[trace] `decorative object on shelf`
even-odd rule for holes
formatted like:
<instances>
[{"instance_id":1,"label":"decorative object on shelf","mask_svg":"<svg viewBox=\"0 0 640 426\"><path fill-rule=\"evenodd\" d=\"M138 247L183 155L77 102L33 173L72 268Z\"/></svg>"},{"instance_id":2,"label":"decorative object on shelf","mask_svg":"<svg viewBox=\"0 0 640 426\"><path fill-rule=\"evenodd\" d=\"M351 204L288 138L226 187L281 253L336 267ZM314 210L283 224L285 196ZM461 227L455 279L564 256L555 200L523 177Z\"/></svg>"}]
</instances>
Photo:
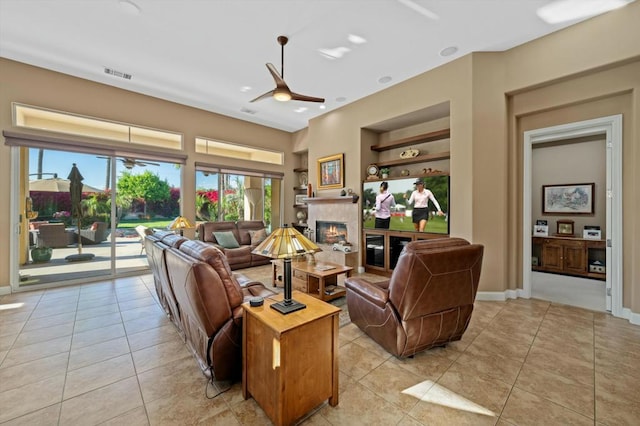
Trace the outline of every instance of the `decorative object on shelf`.
<instances>
[{"instance_id":1,"label":"decorative object on shelf","mask_svg":"<svg viewBox=\"0 0 640 426\"><path fill-rule=\"evenodd\" d=\"M534 225L533 230L533 236L548 236L548 226L546 225Z\"/></svg>"},{"instance_id":2,"label":"decorative object on shelf","mask_svg":"<svg viewBox=\"0 0 640 426\"><path fill-rule=\"evenodd\" d=\"M307 306L292 299L292 272L291 263L292 257L322 251L319 247L295 229L291 228L285 223L282 227L274 231L261 243L251 253L275 259L283 259L284 271L284 301L269 305L274 309L283 314L288 314L305 308Z\"/></svg>"},{"instance_id":3,"label":"decorative object on shelf","mask_svg":"<svg viewBox=\"0 0 640 426\"><path fill-rule=\"evenodd\" d=\"M589 226L585 225L583 229L583 238L585 239L589 239L600 240L601 238L601 231L600 226Z\"/></svg>"},{"instance_id":4,"label":"decorative object on shelf","mask_svg":"<svg viewBox=\"0 0 640 426\"><path fill-rule=\"evenodd\" d=\"M346 196L346 192L344 189L342 191L341 189L340 196Z\"/></svg>"},{"instance_id":5,"label":"decorative object on shelf","mask_svg":"<svg viewBox=\"0 0 640 426\"><path fill-rule=\"evenodd\" d=\"M400 158L403 159L413 158L418 156L420 152L419 151L419 150L412 148L405 150L400 153Z\"/></svg>"},{"instance_id":6,"label":"decorative object on shelf","mask_svg":"<svg viewBox=\"0 0 640 426\"><path fill-rule=\"evenodd\" d=\"M301 187L307 187L308 183L308 176L307 172L301 172L299 175L299 183Z\"/></svg>"},{"instance_id":7,"label":"decorative object on shelf","mask_svg":"<svg viewBox=\"0 0 640 426\"><path fill-rule=\"evenodd\" d=\"M543 214L554 214L558 215L563 214L594 214L594 183L583 183L579 184L547 185L542 185L542 202Z\"/></svg>"},{"instance_id":8,"label":"decorative object on shelf","mask_svg":"<svg viewBox=\"0 0 640 426\"><path fill-rule=\"evenodd\" d=\"M186 229L191 229L195 228L194 224L190 222L187 218L180 216L179 216L174 219L174 221L169 225L169 229L174 231L179 230L179 234L183 237L183 230Z\"/></svg>"},{"instance_id":9,"label":"decorative object on shelf","mask_svg":"<svg viewBox=\"0 0 640 426\"><path fill-rule=\"evenodd\" d=\"M301 210L299 210L296 214L297 219L299 224L304 224L306 220L307 216L305 212Z\"/></svg>"},{"instance_id":10,"label":"decorative object on shelf","mask_svg":"<svg viewBox=\"0 0 640 426\"><path fill-rule=\"evenodd\" d=\"M366 169L367 177L368 180L378 179L379 170L378 166L374 164L370 164Z\"/></svg>"},{"instance_id":11,"label":"decorative object on shelf","mask_svg":"<svg viewBox=\"0 0 640 426\"><path fill-rule=\"evenodd\" d=\"M350 188L348 188L347 191L347 195L352 196L354 195L354 193L352 189Z\"/></svg>"},{"instance_id":12,"label":"decorative object on shelf","mask_svg":"<svg viewBox=\"0 0 640 426\"><path fill-rule=\"evenodd\" d=\"M390 170L390 168L386 167L384 167L380 169L380 173L382 178L384 179L388 178Z\"/></svg>"},{"instance_id":13,"label":"decorative object on shelf","mask_svg":"<svg viewBox=\"0 0 640 426\"><path fill-rule=\"evenodd\" d=\"M570 220L558 220L557 223L557 233L558 235L567 236L573 236L574 232L574 221Z\"/></svg>"},{"instance_id":14,"label":"decorative object on shelf","mask_svg":"<svg viewBox=\"0 0 640 426\"><path fill-rule=\"evenodd\" d=\"M310 183L308 183L307 188L307 197L311 197L313 194L312 188L312 184Z\"/></svg>"},{"instance_id":15,"label":"decorative object on shelf","mask_svg":"<svg viewBox=\"0 0 640 426\"><path fill-rule=\"evenodd\" d=\"M403 169L403 171L402 169L400 173L401 175L402 176L408 176L410 175L410 171L407 169Z\"/></svg>"},{"instance_id":16,"label":"decorative object on shelf","mask_svg":"<svg viewBox=\"0 0 640 426\"><path fill-rule=\"evenodd\" d=\"M301 194L296 194L295 197L295 205L299 206L304 205L306 205L305 198L307 198L307 195Z\"/></svg>"},{"instance_id":17,"label":"decorative object on shelf","mask_svg":"<svg viewBox=\"0 0 640 426\"><path fill-rule=\"evenodd\" d=\"M334 155L321 158L317 160L318 180L318 189L335 189L344 187L344 153Z\"/></svg>"},{"instance_id":18,"label":"decorative object on shelf","mask_svg":"<svg viewBox=\"0 0 640 426\"><path fill-rule=\"evenodd\" d=\"M429 168L423 168L421 172L423 175L438 174L442 174L445 173L441 171L441 170Z\"/></svg>"}]
</instances>

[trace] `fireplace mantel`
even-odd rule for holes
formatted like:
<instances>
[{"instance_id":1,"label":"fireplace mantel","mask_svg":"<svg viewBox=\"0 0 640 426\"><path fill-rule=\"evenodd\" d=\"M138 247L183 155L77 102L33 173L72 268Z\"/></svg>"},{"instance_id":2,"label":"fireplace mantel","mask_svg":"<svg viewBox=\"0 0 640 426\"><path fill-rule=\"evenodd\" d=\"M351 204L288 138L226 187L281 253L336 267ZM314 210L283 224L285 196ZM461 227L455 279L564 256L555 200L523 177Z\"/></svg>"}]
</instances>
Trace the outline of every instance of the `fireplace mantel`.
<instances>
[{"instance_id":1,"label":"fireplace mantel","mask_svg":"<svg viewBox=\"0 0 640 426\"><path fill-rule=\"evenodd\" d=\"M319 203L356 203L359 198L356 194L352 196L345 196L323 197L308 197L303 199L304 202L308 204Z\"/></svg>"}]
</instances>

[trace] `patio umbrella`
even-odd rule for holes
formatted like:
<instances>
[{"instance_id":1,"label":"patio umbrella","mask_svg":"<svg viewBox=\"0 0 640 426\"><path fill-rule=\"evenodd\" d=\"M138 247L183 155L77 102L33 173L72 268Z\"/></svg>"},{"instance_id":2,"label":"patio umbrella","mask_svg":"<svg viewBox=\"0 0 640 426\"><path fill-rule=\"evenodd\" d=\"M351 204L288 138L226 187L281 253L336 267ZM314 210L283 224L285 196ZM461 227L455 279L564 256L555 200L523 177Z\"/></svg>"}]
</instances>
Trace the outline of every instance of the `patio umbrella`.
<instances>
[{"instance_id":1,"label":"patio umbrella","mask_svg":"<svg viewBox=\"0 0 640 426\"><path fill-rule=\"evenodd\" d=\"M71 216L76 218L76 222L78 231L78 244L77 242L78 251L78 255L70 255L66 257L66 261L72 261L89 260L93 258L94 254L82 254L82 239L80 233L83 213L81 204L82 200L83 185L82 183L83 177L80 173L75 163L74 162L72 168L68 177L69 181L69 189L71 200Z\"/></svg>"},{"instance_id":2,"label":"patio umbrella","mask_svg":"<svg viewBox=\"0 0 640 426\"><path fill-rule=\"evenodd\" d=\"M33 180L29 182L29 191L54 192L70 192L71 188L71 183L70 179L54 178L45 179ZM103 190L84 184L82 184L82 192L88 193L93 192L103 192Z\"/></svg>"}]
</instances>

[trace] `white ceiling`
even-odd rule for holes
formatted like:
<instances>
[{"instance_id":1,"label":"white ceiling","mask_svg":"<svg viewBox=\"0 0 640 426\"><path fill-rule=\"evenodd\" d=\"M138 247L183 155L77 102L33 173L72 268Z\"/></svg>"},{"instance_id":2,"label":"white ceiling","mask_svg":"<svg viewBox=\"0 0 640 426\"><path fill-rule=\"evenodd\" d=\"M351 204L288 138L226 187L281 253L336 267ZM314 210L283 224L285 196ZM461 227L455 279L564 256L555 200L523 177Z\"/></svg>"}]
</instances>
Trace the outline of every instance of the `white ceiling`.
<instances>
[{"instance_id":1,"label":"white ceiling","mask_svg":"<svg viewBox=\"0 0 640 426\"><path fill-rule=\"evenodd\" d=\"M0 0L0 56L133 91L284 130L293 131L306 127L309 119L381 90L473 51L496 51L505 50L577 22L549 25L536 16L536 9L551 2L547 0L412 0L412 4L425 8L436 16L425 16L398 0L132 0L140 9L139 15L128 13L117 0ZM285 79L293 92L326 98L324 111L315 103L291 101L283 103L269 99L250 104L251 99L275 87L265 64L270 61L280 70L280 47L275 40L279 34L291 38L285 49ZM317 49L346 47L351 50L340 59L328 60ZM133 75L130 81L103 73L105 66ZM445 58L438 53L448 46L458 46L458 52ZM354 44L347 39L351 33L367 40L365 44ZM377 80L388 75L393 79L384 85ZM242 86L250 86L252 90L241 92ZM309 108L303 112L294 112L299 107ZM255 114L247 114L243 109L254 110Z\"/></svg>"}]
</instances>

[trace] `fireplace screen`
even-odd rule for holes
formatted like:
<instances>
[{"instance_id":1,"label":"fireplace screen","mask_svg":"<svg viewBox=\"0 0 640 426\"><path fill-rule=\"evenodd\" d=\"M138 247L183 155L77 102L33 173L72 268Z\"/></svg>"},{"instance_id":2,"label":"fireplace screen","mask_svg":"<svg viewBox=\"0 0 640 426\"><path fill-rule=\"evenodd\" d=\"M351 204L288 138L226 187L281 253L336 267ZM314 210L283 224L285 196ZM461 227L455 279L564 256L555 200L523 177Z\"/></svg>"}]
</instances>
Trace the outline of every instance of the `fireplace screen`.
<instances>
[{"instance_id":1,"label":"fireplace screen","mask_svg":"<svg viewBox=\"0 0 640 426\"><path fill-rule=\"evenodd\" d=\"M316 243L331 244L341 242L348 242L347 235L347 224L343 222L316 221Z\"/></svg>"}]
</instances>

